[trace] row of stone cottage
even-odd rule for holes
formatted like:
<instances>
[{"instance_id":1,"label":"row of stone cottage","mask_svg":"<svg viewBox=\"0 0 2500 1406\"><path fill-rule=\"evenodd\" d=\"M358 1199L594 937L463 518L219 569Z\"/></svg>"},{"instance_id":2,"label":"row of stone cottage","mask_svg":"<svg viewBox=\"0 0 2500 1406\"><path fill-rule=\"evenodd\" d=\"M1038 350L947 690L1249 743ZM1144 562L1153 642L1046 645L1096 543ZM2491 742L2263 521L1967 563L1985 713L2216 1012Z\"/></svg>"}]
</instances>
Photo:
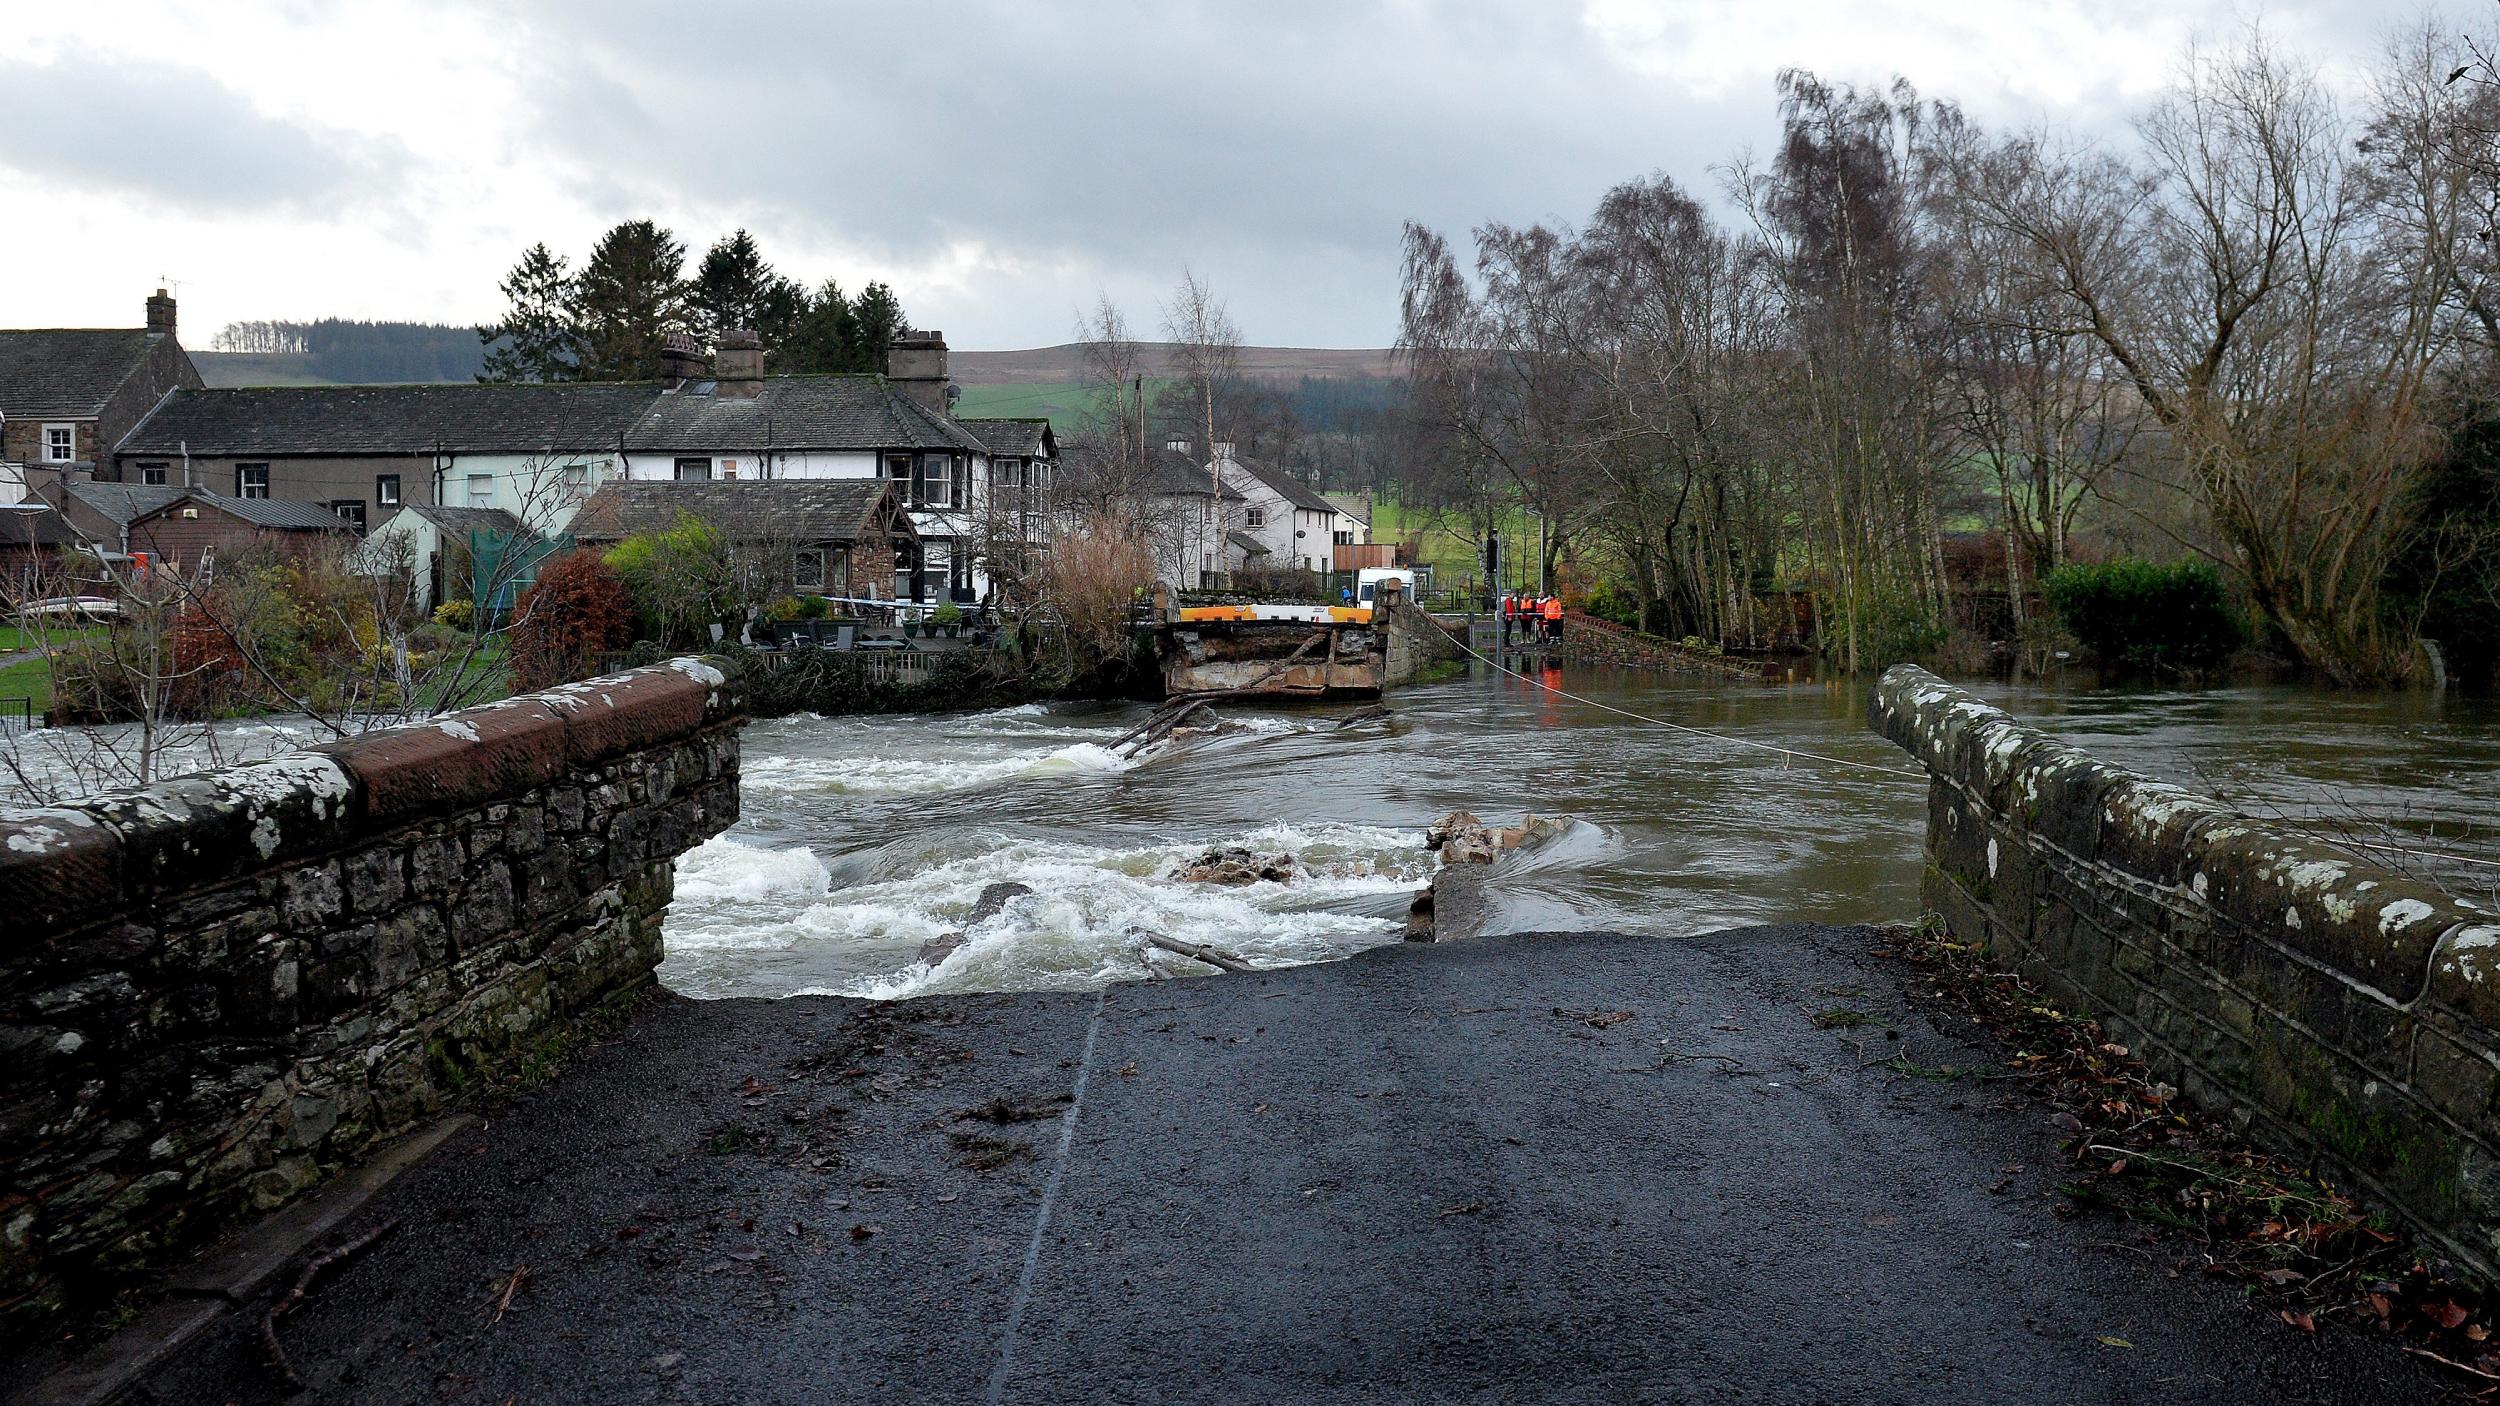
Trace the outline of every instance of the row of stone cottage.
<instances>
[{"instance_id":1,"label":"row of stone cottage","mask_svg":"<svg viewBox=\"0 0 2500 1406\"><path fill-rule=\"evenodd\" d=\"M428 600L442 592L443 563L489 537L599 541L672 520L679 507L787 543L793 590L924 601L980 598L1011 555L1025 562L1049 540L1060 451L1047 420L958 418L943 334L908 330L893 343L884 375L766 376L763 347L751 333L729 332L709 355L688 339L671 339L665 379L640 384L390 385L208 389L178 341L174 301L159 289L140 329L0 331L0 502L52 507L0 515L0 570L71 542L178 566L268 535L353 530L408 564ZM1180 584L1253 565L1328 570L1340 546L1368 541L1367 523L1292 478L1246 463L1219 444L1210 468L1177 443L1162 450L1145 485L1156 519L1159 575Z\"/></svg>"}]
</instances>

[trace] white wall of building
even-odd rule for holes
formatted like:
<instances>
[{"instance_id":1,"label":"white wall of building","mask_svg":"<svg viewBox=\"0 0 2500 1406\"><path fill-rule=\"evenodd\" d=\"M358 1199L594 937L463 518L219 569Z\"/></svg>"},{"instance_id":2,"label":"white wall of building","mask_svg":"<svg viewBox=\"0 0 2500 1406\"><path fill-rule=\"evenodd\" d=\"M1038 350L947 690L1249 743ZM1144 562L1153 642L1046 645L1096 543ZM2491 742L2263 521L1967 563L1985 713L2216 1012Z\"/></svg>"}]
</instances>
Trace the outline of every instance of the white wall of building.
<instances>
[{"instance_id":1,"label":"white wall of building","mask_svg":"<svg viewBox=\"0 0 2500 1406\"><path fill-rule=\"evenodd\" d=\"M1259 540L1268 549L1267 568L1279 570L1295 569L1326 573L1331 567L1333 536L1341 521L1334 509L1324 512L1301 507L1234 461L1225 460L1222 467L1225 484L1242 495L1243 501L1232 508L1236 527Z\"/></svg>"},{"instance_id":2,"label":"white wall of building","mask_svg":"<svg viewBox=\"0 0 2500 1406\"><path fill-rule=\"evenodd\" d=\"M909 467L901 450L885 456L873 451L777 450L768 455L724 450L710 455L633 452L621 456L624 476L635 481L677 481L680 461L704 460L714 481L769 479L873 479L881 476L909 478ZM911 515L929 567L929 592L932 599L946 598L938 574L942 569L951 581L956 562L968 562L964 578L975 598L988 594L992 584L976 554L982 536L976 528L990 501L990 470L987 454L953 455L970 461L964 476L947 483L944 506L934 501L914 506ZM924 488L930 481L923 469Z\"/></svg>"},{"instance_id":3,"label":"white wall of building","mask_svg":"<svg viewBox=\"0 0 2500 1406\"><path fill-rule=\"evenodd\" d=\"M592 491L618 474L620 456L613 452L572 456L509 454L469 454L440 456L437 461L436 502L449 507L499 508L508 511L533 530L549 536L561 532Z\"/></svg>"}]
</instances>

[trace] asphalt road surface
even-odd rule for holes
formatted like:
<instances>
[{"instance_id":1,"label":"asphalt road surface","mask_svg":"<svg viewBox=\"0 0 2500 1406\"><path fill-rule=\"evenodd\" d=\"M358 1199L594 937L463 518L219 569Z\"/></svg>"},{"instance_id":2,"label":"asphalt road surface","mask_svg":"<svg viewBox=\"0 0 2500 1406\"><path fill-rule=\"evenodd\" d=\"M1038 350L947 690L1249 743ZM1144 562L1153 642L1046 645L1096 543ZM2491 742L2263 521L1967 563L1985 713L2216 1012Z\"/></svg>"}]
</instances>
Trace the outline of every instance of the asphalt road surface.
<instances>
[{"instance_id":1,"label":"asphalt road surface","mask_svg":"<svg viewBox=\"0 0 2500 1406\"><path fill-rule=\"evenodd\" d=\"M283 1325L310 1400L368 1403L1261 1402L2425 1402L2439 1390L2414 1360L2351 1332L2302 1337L2222 1283L2168 1273L2182 1246L2145 1247L2127 1223L2055 1214L2056 1135L2008 1083L1907 1078L1879 1061L1969 1068L1989 1061L1908 1003L1872 931L1784 925L1667 941L1600 934L1524 935L1377 950L1340 963L1061 995L699 1002L669 997L568 1076L452 1140L380 1196L345 1233L394 1217L399 1225ZM188 1405L279 1400L251 1314L239 1315L147 1384L157 1401ZM1816 1028L1814 1013L1865 1012L1855 1028Z\"/></svg>"}]
</instances>

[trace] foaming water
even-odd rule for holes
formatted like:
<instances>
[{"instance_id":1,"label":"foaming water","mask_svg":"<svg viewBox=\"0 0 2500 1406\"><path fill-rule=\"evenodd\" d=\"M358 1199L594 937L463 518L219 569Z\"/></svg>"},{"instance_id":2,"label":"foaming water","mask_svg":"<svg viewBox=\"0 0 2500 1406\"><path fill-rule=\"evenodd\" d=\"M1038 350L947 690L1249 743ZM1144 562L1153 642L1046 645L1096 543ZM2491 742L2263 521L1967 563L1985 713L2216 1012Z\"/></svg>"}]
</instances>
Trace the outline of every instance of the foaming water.
<instances>
[{"instance_id":1,"label":"foaming water","mask_svg":"<svg viewBox=\"0 0 2500 1406\"><path fill-rule=\"evenodd\" d=\"M744 820L681 859L662 977L698 997L829 992L886 998L940 991L1082 988L1144 975L1137 930L1225 947L1264 965L1325 960L1398 939L1412 892L1430 877L1421 831L1453 808L1502 824L1530 811L1575 822L1543 849L1503 863L1487 888L1500 929L1600 928L1675 936L1770 920L1886 921L1916 914L1925 785L1663 732L1510 679L1477 677L1395 694L1393 720L1339 728L1350 708L1227 711L1220 727L1185 734L1131 761L1110 750L1146 710L1039 705L933 718L788 718L754 724L745 740ZM2500 730L2489 704L2275 688L2132 692L1997 686L1982 692L2049 731L2125 765L2297 817L2353 813L2478 853L2500 853L2472 824L2500 798ZM1574 670L1567 687L1621 708L1763 742L1895 766L1901 755L1866 730L1863 684L1750 686ZM1203 850L1227 845L1295 854L1308 871L1291 882L1218 889L1169 877ZM1006 881L1034 890L978 924L969 919L984 887ZM934 971L917 960L923 942L959 931L966 944Z\"/></svg>"}]
</instances>

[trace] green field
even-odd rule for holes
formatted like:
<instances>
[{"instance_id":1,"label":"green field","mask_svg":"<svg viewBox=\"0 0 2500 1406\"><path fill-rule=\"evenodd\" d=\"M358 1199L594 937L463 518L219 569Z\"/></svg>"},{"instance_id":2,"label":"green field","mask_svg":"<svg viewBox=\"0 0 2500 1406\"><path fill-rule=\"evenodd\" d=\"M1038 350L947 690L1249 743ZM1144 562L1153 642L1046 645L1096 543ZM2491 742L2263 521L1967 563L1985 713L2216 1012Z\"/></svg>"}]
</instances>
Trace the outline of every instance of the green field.
<instances>
[{"instance_id":1,"label":"green field","mask_svg":"<svg viewBox=\"0 0 2500 1406\"><path fill-rule=\"evenodd\" d=\"M1432 568L1432 588L1451 591L1465 587L1470 579L1481 576L1481 543L1447 526L1436 525L1430 512L1391 501L1377 501L1372 508L1371 536L1374 542L1391 542L1420 537L1417 561ZM1533 587L1535 583L1537 527L1535 516L1522 509L1511 509L1499 524L1508 585Z\"/></svg>"},{"instance_id":2,"label":"green field","mask_svg":"<svg viewBox=\"0 0 2500 1406\"><path fill-rule=\"evenodd\" d=\"M1056 433L1064 437L1098 414L1101 398L1088 386L1072 382L979 385L959 384L955 412L961 418L1048 418ZM1166 382L1149 381L1147 390L1150 397L1160 393Z\"/></svg>"},{"instance_id":3,"label":"green field","mask_svg":"<svg viewBox=\"0 0 2500 1406\"><path fill-rule=\"evenodd\" d=\"M51 681L47 660L37 657L0 667L0 700L30 698L32 711L39 714L48 712L51 705ZM14 717L16 704L5 704L5 711Z\"/></svg>"}]
</instances>

